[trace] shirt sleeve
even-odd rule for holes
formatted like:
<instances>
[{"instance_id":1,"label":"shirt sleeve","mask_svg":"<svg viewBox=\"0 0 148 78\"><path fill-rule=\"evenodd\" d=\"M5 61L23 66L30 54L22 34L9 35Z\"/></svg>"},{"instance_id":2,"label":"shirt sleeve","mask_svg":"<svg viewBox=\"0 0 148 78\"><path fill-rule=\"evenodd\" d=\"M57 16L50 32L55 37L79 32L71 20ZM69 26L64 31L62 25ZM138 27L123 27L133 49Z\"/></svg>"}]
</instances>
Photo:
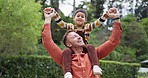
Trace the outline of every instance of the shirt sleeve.
<instances>
[{"instance_id":1,"label":"shirt sleeve","mask_svg":"<svg viewBox=\"0 0 148 78\"><path fill-rule=\"evenodd\" d=\"M63 21L58 13L56 11L56 15L53 17L58 25L62 28L69 30L73 30L74 29L74 25L71 23L67 23Z\"/></svg>"},{"instance_id":2,"label":"shirt sleeve","mask_svg":"<svg viewBox=\"0 0 148 78\"><path fill-rule=\"evenodd\" d=\"M62 65L61 59L62 57L62 50L56 45L52 39L50 27L50 25L51 24L47 23L45 24L44 25L44 26L42 34L42 42L47 51L54 61L60 65Z\"/></svg>"},{"instance_id":3,"label":"shirt sleeve","mask_svg":"<svg viewBox=\"0 0 148 78\"><path fill-rule=\"evenodd\" d=\"M121 37L122 33L121 23L119 22L114 22L114 28L112 32L112 34L109 40L104 43L100 46L96 48L96 52L97 52L98 59L101 59L107 56L114 50L116 46L120 44Z\"/></svg>"},{"instance_id":4,"label":"shirt sleeve","mask_svg":"<svg viewBox=\"0 0 148 78\"><path fill-rule=\"evenodd\" d=\"M98 20L100 19L96 20L95 22L88 24L87 23L84 27L85 35L86 36L85 39L88 40L90 39L90 36L89 36L93 29L101 25L103 23Z\"/></svg>"},{"instance_id":5,"label":"shirt sleeve","mask_svg":"<svg viewBox=\"0 0 148 78\"><path fill-rule=\"evenodd\" d=\"M95 21L89 24L86 24L84 27L84 28L86 32L90 32L95 28L101 26L103 22L105 22L106 19L110 17L106 14L105 14L103 15Z\"/></svg>"}]
</instances>

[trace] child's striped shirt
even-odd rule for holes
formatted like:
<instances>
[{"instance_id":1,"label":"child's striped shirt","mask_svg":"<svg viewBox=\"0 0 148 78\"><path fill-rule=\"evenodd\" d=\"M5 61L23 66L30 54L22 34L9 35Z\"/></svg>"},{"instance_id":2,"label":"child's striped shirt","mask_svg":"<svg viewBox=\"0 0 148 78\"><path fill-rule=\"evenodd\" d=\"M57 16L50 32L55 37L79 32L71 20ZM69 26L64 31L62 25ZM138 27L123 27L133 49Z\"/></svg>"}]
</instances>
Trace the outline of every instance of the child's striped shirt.
<instances>
[{"instance_id":1,"label":"child's striped shirt","mask_svg":"<svg viewBox=\"0 0 148 78\"><path fill-rule=\"evenodd\" d=\"M74 25L71 23L67 23L62 20L58 13L56 13L56 15L54 17L55 20L60 27L65 29L68 30L74 30L75 32L80 31L84 32L86 42L87 41L90 39L90 34L93 29L100 26L109 16L106 14L105 14L100 18L95 21L95 22L87 24L83 26L78 26Z\"/></svg>"}]
</instances>

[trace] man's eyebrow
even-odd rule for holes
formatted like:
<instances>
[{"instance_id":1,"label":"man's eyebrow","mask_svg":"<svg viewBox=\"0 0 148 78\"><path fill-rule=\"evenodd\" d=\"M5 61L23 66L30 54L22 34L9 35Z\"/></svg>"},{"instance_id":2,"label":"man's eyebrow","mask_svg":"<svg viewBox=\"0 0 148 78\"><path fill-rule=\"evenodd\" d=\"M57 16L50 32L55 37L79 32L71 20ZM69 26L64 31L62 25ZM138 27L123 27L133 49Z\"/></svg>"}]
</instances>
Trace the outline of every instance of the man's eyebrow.
<instances>
[{"instance_id":1,"label":"man's eyebrow","mask_svg":"<svg viewBox=\"0 0 148 78\"><path fill-rule=\"evenodd\" d=\"M71 37L74 37L78 35L75 34Z\"/></svg>"}]
</instances>

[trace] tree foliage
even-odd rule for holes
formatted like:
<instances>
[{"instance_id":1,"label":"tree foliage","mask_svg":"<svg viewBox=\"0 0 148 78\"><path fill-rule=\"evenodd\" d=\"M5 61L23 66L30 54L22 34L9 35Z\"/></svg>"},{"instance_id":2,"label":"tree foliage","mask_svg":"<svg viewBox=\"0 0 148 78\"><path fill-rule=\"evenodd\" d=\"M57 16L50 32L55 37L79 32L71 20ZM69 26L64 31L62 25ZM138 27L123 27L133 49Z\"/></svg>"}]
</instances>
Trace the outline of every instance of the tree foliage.
<instances>
[{"instance_id":1,"label":"tree foliage","mask_svg":"<svg viewBox=\"0 0 148 78\"><path fill-rule=\"evenodd\" d=\"M103 6L103 5L105 1L106 0L92 0L90 1L82 1L82 4L78 4L80 5L76 8L78 9L81 8L82 10L82 8L86 10L88 14L88 20L93 20L95 18L96 19L100 17L102 15L104 7Z\"/></svg>"},{"instance_id":2,"label":"tree foliage","mask_svg":"<svg viewBox=\"0 0 148 78\"><path fill-rule=\"evenodd\" d=\"M1 0L0 3L0 36L0 48L1 56L4 55L12 55L29 52L32 52L36 50L35 44L39 43L38 42L39 35L41 35L42 22L41 21L41 14L39 12L40 8L40 4L34 2L34 0L28 0L30 1L22 0Z\"/></svg>"},{"instance_id":3,"label":"tree foliage","mask_svg":"<svg viewBox=\"0 0 148 78\"><path fill-rule=\"evenodd\" d=\"M124 46L132 48L136 50L136 54L137 60L145 60L143 59L138 58L144 55L147 54L148 49L147 48L148 44L148 40L147 35L144 29L144 26L136 21L136 17L133 15L128 15L127 17L122 20L123 32L123 37L121 45Z\"/></svg>"},{"instance_id":4,"label":"tree foliage","mask_svg":"<svg viewBox=\"0 0 148 78\"><path fill-rule=\"evenodd\" d=\"M93 6L94 12L94 16L95 18L99 18L102 14L104 9L104 6L103 6L106 0L91 0L91 5Z\"/></svg>"},{"instance_id":5,"label":"tree foliage","mask_svg":"<svg viewBox=\"0 0 148 78\"><path fill-rule=\"evenodd\" d=\"M143 18L141 22L141 23L144 27L145 32L146 30L147 37L148 35L148 16L147 18Z\"/></svg>"},{"instance_id":6,"label":"tree foliage","mask_svg":"<svg viewBox=\"0 0 148 78\"><path fill-rule=\"evenodd\" d=\"M148 45L148 40L147 35L145 29L146 26L144 26L146 21L146 19L145 19L140 23L141 22L137 22L136 16L131 14L129 15L128 15L124 18L122 20L122 26L123 32L122 36L121 43L109 56L104 59L109 60L113 60L125 62L138 62L142 61L146 59L148 59L148 52L147 54L148 48L147 49Z\"/></svg>"},{"instance_id":7,"label":"tree foliage","mask_svg":"<svg viewBox=\"0 0 148 78\"><path fill-rule=\"evenodd\" d=\"M108 60L113 60L125 62L136 62L141 61L147 59L148 59L147 54L148 56L147 50L148 52L148 47L147 49L148 44L148 40L146 32L147 25L146 21L148 20L146 19L144 19L140 22L142 23L138 22L137 23L136 17L137 16L135 16L131 14L129 15L128 15L124 18L122 20L122 26L123 32L122 36L121 43L110 55L103 59ZM111 33L107 28L108 26L104 27L98 28L94 30L93 31L91 34L91 38L89 42L95 46L98 46L105 42L107 40L108 40L111 34Z\"/></svg>"}]
</instances>

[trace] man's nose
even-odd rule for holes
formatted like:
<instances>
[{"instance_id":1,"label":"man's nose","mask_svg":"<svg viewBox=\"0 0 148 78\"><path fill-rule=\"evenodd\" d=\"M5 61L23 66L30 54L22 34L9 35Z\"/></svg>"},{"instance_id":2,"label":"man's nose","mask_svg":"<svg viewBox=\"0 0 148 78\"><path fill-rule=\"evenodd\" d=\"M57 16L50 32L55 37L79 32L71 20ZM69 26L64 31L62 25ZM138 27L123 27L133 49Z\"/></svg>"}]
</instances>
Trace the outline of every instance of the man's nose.
<instances>
[{"instance_id":1,"label":"man's nose","mask_svg":"<svg viewBox=\"0 0 148 78\"><path fill-rule=\"evenodd\" d=\"M79 36L78 39L81 39L81 36Z\"/></svg>"}]
</instances>

